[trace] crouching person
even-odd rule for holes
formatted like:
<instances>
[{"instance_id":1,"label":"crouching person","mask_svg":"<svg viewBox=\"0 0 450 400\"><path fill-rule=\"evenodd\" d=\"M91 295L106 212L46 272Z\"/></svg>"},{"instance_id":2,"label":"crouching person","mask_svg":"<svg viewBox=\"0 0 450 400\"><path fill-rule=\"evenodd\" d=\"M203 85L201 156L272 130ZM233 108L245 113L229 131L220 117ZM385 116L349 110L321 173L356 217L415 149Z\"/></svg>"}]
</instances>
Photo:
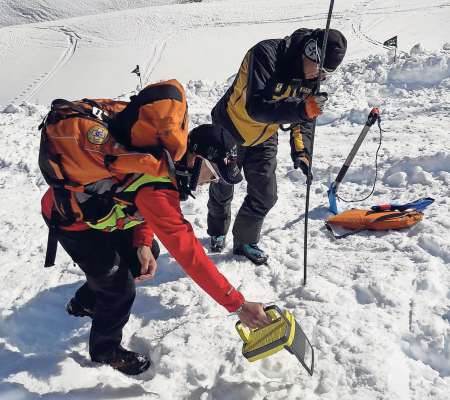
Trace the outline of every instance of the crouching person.
<instances>
[{"instance_id":1,"label":"crouching person","mask_svg":"<svg viewBox=\"0 0 450 400\"><path fill-rule=\"evenodd\" d=\"M206 146L208 153L201 154L201 143L207 135L197 135L190 148L199 151L186 157L188 130L186 101L183 88L177 81L171 80L146 87L128 103L104 99L75 101L55 100L41 127L42 131L39 164L42 172L50 187L42 199L42 213L49 227L49 234L45 265L50 266L54 264L58 241L85 274L86 281L67 305L68 313L75 316L90 316L92 320L89 343L89 353L93 361L109 365L125 374L136 375L150 367L150 361L145 355L127 350L121 346L123 328L128 321L135 294L135 280L151 279L155 275L159 250L154 234L158 238L189 276L207 293L230 312L236 312L243 323L252 328L261 327L269 322L261 304L246 301L241 293L232 286L206 255L191 226L183 217L180 206L180 181L177 177L175 166L184 156L193 164L197 156L209 158L215 172L224 174L225 180L231 169L220 159L223 149ZM211 151L217 156L213 161Z\"/></svg>"}]
</instances>

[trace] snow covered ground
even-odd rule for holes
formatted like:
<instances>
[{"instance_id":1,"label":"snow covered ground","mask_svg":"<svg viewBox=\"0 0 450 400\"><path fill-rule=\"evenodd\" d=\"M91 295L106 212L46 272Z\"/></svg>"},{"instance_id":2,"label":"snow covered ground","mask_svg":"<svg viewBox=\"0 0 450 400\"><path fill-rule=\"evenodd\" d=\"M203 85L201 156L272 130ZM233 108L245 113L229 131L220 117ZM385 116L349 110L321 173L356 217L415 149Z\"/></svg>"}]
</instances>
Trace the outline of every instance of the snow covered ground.
<instances>
[{"instance_id":1,"label":"snow covered ground","mask_svg":"<svg viewBox=\"0 0 450 400\"><path fill-rule=\"evenodd\" d=\"M138 378L129 378L109 368L90 364L87 349L89 320L68 318L63 306L83 279L82 273L60 249L56 267L45 271L42 267L47 231L39 213L39 200L46 188L37 166L38 126L52 97L126 97L136 86L136 77L129 73L139 62L145 82L174 76L186 84L192 126L209 120L210 109L226 89L229 77L236 72L245 50L260 39L285 36L298 27L324 26L328 2L284 0L282 8L277 2L262 0L218 1L184 4L180 1L30 1L26 7L9 0L0 0L0 111L0 186L0 219L3 230L0 241L0 399L165 399L216 400L265 399L448 400L450 396L450 227L450 43L450 3L445 1L338 1L332 26L342 30L349 39L349 58L324 87L331 95L330 104L317 129L310 219L309 283L302 288L304 196L305 188L303 175L291 167L287 137L280 133L278 202L267 218L261 244L270 253L270 265L257 267L228 251L212 257L221 271L250 299L276 304L293 312L316 348L316 372L311 379L291 355L283 351L263 361L248 363L241 354L241 343L234 329L235 319L197 289L168 254L163 251L156 280L140 285L132 316L125 330L124 345L150 354L154 366ZM384 133L375 195L362 206L389 201L404 202L427 196L437 199L420 223L406 231L358 234L340 241L332 240L322 225L327 213L326 190L359 133L372 106L381 107ZM340 190L343 197L358 198L369 192L374 175L374 158L379 136L374 126L360 150ZM195 201L189 201L182 206L203 244L207 244L205 207L208 193L203 187ZM398 33L399 49L396 64L380 43ZM245 183L237 187L234 212L245 195Z\"/></svg>"}]
</instances>

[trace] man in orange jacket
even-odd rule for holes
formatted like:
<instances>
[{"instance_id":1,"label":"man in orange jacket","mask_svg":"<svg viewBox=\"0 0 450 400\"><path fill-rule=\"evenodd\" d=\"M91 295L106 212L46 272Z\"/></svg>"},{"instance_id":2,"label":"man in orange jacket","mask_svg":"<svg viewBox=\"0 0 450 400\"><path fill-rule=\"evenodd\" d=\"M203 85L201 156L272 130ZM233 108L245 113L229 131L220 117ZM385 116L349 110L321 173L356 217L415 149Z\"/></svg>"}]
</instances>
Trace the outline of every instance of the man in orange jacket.
<instances>
[{"instance_id":1,"label":"man in orange jacket","mask_svg":"<svg viewBox=\"0 0 450 400\"><path fill-rule=\"evenodd\" d=\"M173 181L156 179L135 189L132 204L128 206L146 222L128 229L95 229L83 220L67 225L61 224L56 227L56 237L61 245L85 273L87 282L76 293L67 306L68 313L75 316L90 316L92 320L89 345L90 356L93 361L109 365L123 373L132 375L141 373L149 367L150 361L145 355L126 350L121 346L122 330L128 320L135 295L135 281L132 270L139 281L155 277L157 266L156 260L159 250L153 235L158 238L189 276L207 293L230 312L236 313L242 322L250 328L262 327L270 322L263 309L262 304L246 301L241 293L232 286L206 255L191 226L184 218L180 208L180 196L176 185ZM191 149L197 149L196 155L202 156L215 163L217 170L225 179L236 167L226 159L227 149L219 147L220 140L214 145L204 146L200 143L211 133L206 128L190 145ZM50 188L42 198L42 214L50 226L54 223L52 218L55 208L56 189ZM109 130L113 136L121 114L126 114L133 103L109 122ZM147 118L145 114L128 113L134 117ZM147 93L145 99L152 102L154 98ZM84 206L85 212L89 207L88 200ZM136 181L146 176L141 174ZM103 138L107 134L101 131Z\"/></svg>"}]
</instances>

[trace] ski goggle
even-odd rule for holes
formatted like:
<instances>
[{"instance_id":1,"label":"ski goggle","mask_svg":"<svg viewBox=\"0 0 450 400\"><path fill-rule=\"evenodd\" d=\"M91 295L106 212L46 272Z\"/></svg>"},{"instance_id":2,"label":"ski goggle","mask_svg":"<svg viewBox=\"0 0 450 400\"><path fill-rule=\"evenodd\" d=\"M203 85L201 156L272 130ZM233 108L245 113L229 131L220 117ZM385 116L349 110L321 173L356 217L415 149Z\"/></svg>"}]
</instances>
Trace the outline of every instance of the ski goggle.
<instances>
[{"instance_id":1,"label":"ski goggle","mask_svg":"<svg viewBox=\"0 0 450 400\"><path fill-rule=\"evenodd\" d=\"M316 63L318 70L321 62L322 53L321 50L318 45L317 41L313 39L310 39L306 44L304 50L304 55L310 60ZM323 66L319 73L325 74L329 74L333 72L335 70L324 67Z\"/></svg>"}]
</instances>

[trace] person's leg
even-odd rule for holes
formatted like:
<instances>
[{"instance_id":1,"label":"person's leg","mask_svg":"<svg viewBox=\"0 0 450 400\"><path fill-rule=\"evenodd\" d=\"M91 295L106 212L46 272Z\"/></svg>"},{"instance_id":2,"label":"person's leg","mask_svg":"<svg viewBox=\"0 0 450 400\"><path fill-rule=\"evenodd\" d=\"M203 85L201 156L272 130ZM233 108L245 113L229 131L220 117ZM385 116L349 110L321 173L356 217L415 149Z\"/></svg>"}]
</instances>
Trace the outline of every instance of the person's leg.
<instances>
[{"instance_id":1,"label":"person's leg","mask_svg":"<svg viewBox=\"0 0 450 400\"><path fill-rule=\"evenodd\" d=\"M91 329L89 345L91 358L95 361L101 361L104 355L109 356L111 350L115 349L120 345L122 338L122 331L129 318L131 307L134 301L135 295L135 287L134 280L128 268L122 268L116 265L108 273L98 276L87 275L87 282L91 290L95 291L96 299L96 305Z\"/></svg>"},{"instance_id":2,"label":"person's leg","mask_svg":"<svg viewBox=\"0 0 450 400\"><path fill-rule=\"evenodd\" d=\"M124 268L128 267L134 277L140 276L140 264L137 255L137 249L133 247L133 229L128 229L124 231L116 231L110 235L113 241L113 245L120 257L120 262L124 264ZM86 282L77 290L74 296L69 302L66 307L68 313L71 315L80 317L87 316L92 318L94 313L95 303L95 294L90 288L87 282ZM160 249L156 240L154 239L151 246L152 253L155 259L157 259L160 253Z\"/></svg>"},{"instance_id":3,"label":"person's leg","mask_svg":"<svg viewBox=\"0 0 450 400\"><path fill-rule=\"evenodd\" d=\"M130 312L135 296L135 287L134 280L127 265L120 262L120 258L115 248L112 234L91 230L79 232L60 232L58 239L62 246L86 274L88 288L95 297L95 304L89 344L89 350L92 360L108 363L126 373L138 373L139 367L132 361L128 362L132 368L128 370L127 365L114 365L112 360L117 359L117 352L120 347L123 328L129 318Z\"/></svg>"},{"instance_id":4,"label":"person's leg","mask_svg":"<svg viewBox=\"0 0 450 400\"><path fill-rule=\"evenodd\" d=\"M231 220L231 204L234 192L234 186L222 182L217 183L211 183L209 189L209 193L207 223L207 234L213 238L216 237L225 237L228 232ZM245 155L246 150L243 146L238 146L238 159L237 163L240 168L242 167L242 161ZM217 249L219 252L221 249Z\"/></svg>"},{"instance_id":5,"label":"person's leg","mask_svg":"<svg viewBox=\"0 0 450 400\"><path fill-rule=\"evenodd\" d=\"M276 202L277 198L277 188L275 171L277 163L276 159L278 143L277 135L275 135L262 144L248 148L246 154L243 164L243 168L247 184L247 195L237 215L233 228L234 245L235 249L246 244L255 244L259 242L263 222L266 215Z\"/></svg>"},{"instance_id":6,"label":"person's leg","mask_svg":"<svg viewBox=\"0 0 450 400\"><path fill-rule=\"evenodd\" d=\"M66 310L70 315L78 317L82 317L87 316L92 318L94 313L95 303L95 293L91 290L86 282L77 290L73 298L72 297L66 306Z\"/></svg>"},{"instance_id":7,"label":"person's leg","mask_svg":"<svg viewBox=\"0 0 450 400\"><path fill-rule=\"evenodd\" d=\"M220 182L216 183L211 183L209 187L209 199L207 204L208 208L207 225L208 226L207 231L208 235L213 236L225 236L228 231L231 219L231 204L234 192L234 187L225 183Z\"/></svg>"}]
</instances>

